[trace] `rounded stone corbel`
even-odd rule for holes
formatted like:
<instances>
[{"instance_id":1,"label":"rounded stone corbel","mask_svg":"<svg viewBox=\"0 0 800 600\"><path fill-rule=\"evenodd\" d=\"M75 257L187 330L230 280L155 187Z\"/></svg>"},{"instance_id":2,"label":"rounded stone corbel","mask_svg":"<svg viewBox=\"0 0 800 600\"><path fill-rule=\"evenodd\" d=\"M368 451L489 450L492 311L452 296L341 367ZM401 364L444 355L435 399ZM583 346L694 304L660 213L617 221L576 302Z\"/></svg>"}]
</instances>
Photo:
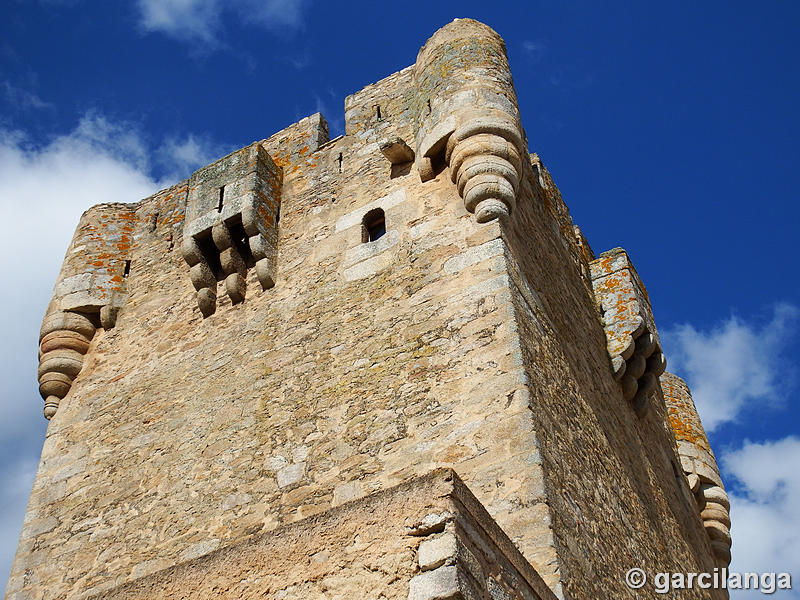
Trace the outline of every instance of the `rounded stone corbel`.
<instances>
[{"instance_id":1,"label":"rounded stone corbel","mask_svg":"<svg viewBox=\"0 0 800 600\"><path fill-rule=\"evenodd\" d=\"M216 302L217 296L216 292L217 282L216 277L206 259L197 241L188 234L183 239L181 250L184 259L190 268L190 279L195 290L198 308L205 319L216 312Z\"/></svg>"},{"instance_id":2,"label":"rounded stone corbel","mask_svg":"<svg viewBox=\"0 0 800 600\"><path fill-rule=\"evenodd\" d=\"M701 511L700 515L706 532L709 538L711 547L715 557L723 566L727 566L731 559L731 554L730 515L729 517L730 504L727 494L721 486L711 483L702 483L697 496Z\"/></svg>"},{"instance_id":3,"label":"rounded stone corbel","mask_svg":"<svg viewBox=\"0 0 800 600\"><path fill-rule=\"evenodd\" d=\"M88 350L96 329L91 319L85 315L69 311L56 311L45 316L40 333L38 378L40 394L45 401L44 408L44 416L50 420L56 413L61 400L67 395L75 378L82 369L84 356Z\"/></svg>"},{"instance_id":4,"label":"rounded stone corbel","mask_svg":"<svg viewBox=\"0 0 800 600\"><path fill-rule=\"evenodd\" d=\"M522 170L522 156L519 148L523 146L522 137L516 124L499 117L480 117L468 121L457 128L447 141L445 159L450 164L451 177L458 189L467 210L474 213L478 222L482 223L496 218L508 216L514 211Z\"/></svg>"},{"instance_id":5,"label":"rounded stone corbel","mask_svg":"<svg viewBox=\"0 0 800 600\"><path fill-rule=\"evenodd\" d=\"M224 286L233 305L244 301L246 292L246 279L247 267L242 257L236 247L229 229L225 222L214 224L212 231L213 240L220 253L220 264L226 276Z\"/></svg>"}]
</instances>

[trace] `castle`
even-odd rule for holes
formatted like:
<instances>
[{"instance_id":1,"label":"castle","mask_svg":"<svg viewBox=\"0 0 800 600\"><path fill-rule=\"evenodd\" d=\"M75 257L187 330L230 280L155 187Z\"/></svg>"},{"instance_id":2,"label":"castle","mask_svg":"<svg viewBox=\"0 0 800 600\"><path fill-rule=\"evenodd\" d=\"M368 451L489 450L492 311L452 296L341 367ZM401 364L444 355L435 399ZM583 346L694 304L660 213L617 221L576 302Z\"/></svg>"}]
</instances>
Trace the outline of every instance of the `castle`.
<instances>
[{"instance_id":1,"label":"castle","mask_svg":"<svg viewBox=\"0 0 800 600\"><path fill-rule=\"evenodd\" d=\"M9 600L100 598L113 600L199 598L372 599L603 599L657 597L652 588L629 589L626 570L709 572L730 562L728 503L715 461L685 383L667 372L648 295L627 253L619 248L595 256L537 155L529 154L502 39L484 24L460 18L437 31L421 49L414 64L346 98L346 135L330 140L323 116L315 114L204 167L181 183L134 204L102 204L85 211L71 242L41 328L39 382L49 428L6 593ZM726 591L695 589L692 598L725 598Z\"/></svg>"}]
</instances>

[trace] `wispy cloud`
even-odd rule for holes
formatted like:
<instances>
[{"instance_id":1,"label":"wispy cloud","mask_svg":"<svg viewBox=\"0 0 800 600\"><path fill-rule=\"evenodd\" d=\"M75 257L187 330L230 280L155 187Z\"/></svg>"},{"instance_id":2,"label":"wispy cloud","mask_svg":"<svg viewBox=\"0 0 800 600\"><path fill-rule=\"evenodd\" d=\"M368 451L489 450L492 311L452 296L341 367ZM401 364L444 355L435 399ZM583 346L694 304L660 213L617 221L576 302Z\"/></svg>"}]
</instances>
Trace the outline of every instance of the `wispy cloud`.
<instances>
[{"instance_id":1,"label":"wispy cloud","mask_svg":"<svg viewBox=\"0 0 800 600\"><path fill-rule=\"evenodd\" d=\"M285 27L296 28L301 27L308 0L238 0L238 2L230 2L225 5L235 9L242 21L272 29L276 29Z\"/></svg>"},{"instance_id":2,"label":"wispy cloud","mask_svg":"<svg viewBox=\"0 0 800 600\"><path fill-rule=\"evenodd\" d=\"M32 110L53 109L54 105L41 99L39 96L32 92L15 86L8 81L4 81L2 85L2 94L6 102L14 108L21 111Z\"/></svg>"},{"instance_id":3,"label":"wispy cloud","mask_svg":"<svg viewBox=\"0 0 800 600\"><path fill-rule=\"evenodd\" d=\"M740 449L723 454L721 461L724 472L736 480L738 492L731 494L731 515L733 546L731 570L739 572L793 572L800 563L800 470L796 469L800 461L800 438L792 436L780 440L757 443L745 442Z\"/></svg>"},{"instance_id":4,"label":"wispy cloud","mask_svg":"<svg viewBox=\"0 0 800 600\"><path fill-rule=\"evenodd\" d=\"M691 387L693 397L707 431L711 432L724 423L734 421L750 406L761 407L765 404L776 406L786 399L786 393L795 374L795 360L781 350L796 332L800 312L796 307L781 303L774 308L767 323L747 322L734 315L714 328L704 331L687 324L663 331L661 336L668 353L670 369L683 376Z\"/></svg>"},{"instance_id":5,"label":"wispy cloud","mask_svg":"<svg viewBox=\"0 0 800 600\"><path fill-rule=\"evenodd\" d=\"M274 31L296 30L302 25L304 13L308 0L229 0L225 2L221 0L138 0L141 24L147 32L160 32L183 41L200 41L210 48L222 45L220 40L223 33L224 13L231 13L237 18L240 24L265 28Z\"/></svg>"},{"instance_id":6,"label":"wispy cloud","mask_svg":"<svg viewBox=\"0 0 800 600\"><path fill-rule=\"evenodd\" d=\"M312 62L311 52L306 51L296 56L287 56L285 60L290 64L297 70L302 70L308 67Z\"/></svg>"},{"instance_id":7,"label":"wispy cloud","mask_svg":"<svg viewBox=\"0 0 800 600\"><path fill-rule=\"evenodd\" d=\"M533 62L539 62L543 57L545 49L545 43L541 40L526 40L522 42L523 51L528 59Z\"/></svg>"}]
</instances>

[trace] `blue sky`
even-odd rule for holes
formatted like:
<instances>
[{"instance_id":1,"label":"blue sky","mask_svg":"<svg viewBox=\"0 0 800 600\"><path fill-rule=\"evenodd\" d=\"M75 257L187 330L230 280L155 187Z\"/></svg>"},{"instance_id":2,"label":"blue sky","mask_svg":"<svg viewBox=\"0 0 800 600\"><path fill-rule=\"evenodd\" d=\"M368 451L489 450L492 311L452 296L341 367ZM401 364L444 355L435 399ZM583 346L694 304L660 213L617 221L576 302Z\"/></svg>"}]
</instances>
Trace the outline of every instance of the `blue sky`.
<instances>
[{"instance_id":1,"label":"blue sky","mask_svg":"<svg viewBox=\"0 0 800 600\"><path fill-rule=\"evenodd\" d=\"M323 111L335 135L343 131L343 97L414 62L417 50L435 30L456 17L473 17L490 25L505 38L530 148L541 155L596 253L619 245L628 249L649 291L671 369L690 381L733 497L734 566L744 570L800 570L800 408L797 404L800 313L800 286L795 256L800 196L796 182L800 133L800 4L789 2L592 2L326 3L309 0L30 0L9 0L0 7L0 206L7 218L0 242L0 273L7 285L0 301L6 320L0 407L0 580L7 576L46 426L35 378L37 331L67 244L82 210L100 201L134 202L229 151L268 136L312 112Z\"/></svg>"}]
</instances>

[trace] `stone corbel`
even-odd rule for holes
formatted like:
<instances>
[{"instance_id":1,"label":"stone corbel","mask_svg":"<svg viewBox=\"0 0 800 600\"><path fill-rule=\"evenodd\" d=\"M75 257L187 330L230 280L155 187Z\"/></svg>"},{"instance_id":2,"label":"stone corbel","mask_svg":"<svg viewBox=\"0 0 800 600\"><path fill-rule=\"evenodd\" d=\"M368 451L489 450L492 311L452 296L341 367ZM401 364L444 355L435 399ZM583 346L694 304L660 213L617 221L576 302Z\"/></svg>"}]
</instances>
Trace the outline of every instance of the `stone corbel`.
<instances>
[{"instance_id":1,"label":"stone corbel","mask_svg":"<svg viewBox=\"0 0 800 600\"><path fill-rule=\"evenodd\" d=\"M84 358L96 330L94 323L87 315L71 311L56 310L45 316L40 332L38 377L40 394L45 401L44 408L44 416L49 420L55 415L61 401L68 393L74 380L82 369Z\"/></svg>"},{"instance_id":2,"label":"stone corbel","mask_svg":"<svg viewBox=\"0 0 800 600\"><path fill-rule=\"evenodd\" d=\"M687 456L686 443L679 443L679 453L683 471L694 497L715 558L723 566L727 566L731 559L730 504L727 494L721 484L719 475L716 471L716 467L709 466L705 461ZM692 452L697 452L697 448L692 448Z\"/></svg>"},{"instance_id":3,"label":"stone corbel","mask_svg":"<svg viewBox=\"0 0 800 600\"><path fill-rule=\"evenodd\" d=\"M459 126L447 140L445 159L449 165L452 180L456 185L467 210L474 213L477 222L484 223L496 218L510 216L516 205L516 198L522 173L522 156L528 155L522 150L525 146L519 127L503 113L491 116L476 117Z\"/></svg>"},{"instance_id":4,"label":"stone corbel","mask_svg":"<svg viewBox=\"0 0 800 600\"><path fill-rule=\"evenodd\" d=\"M433 129L421 145L421 156L416 163L422 180L427 181L435 176L433 158L444 152L444 162L449 165L451 178L456 185L468 211L475 214L476 221L482 223L496 218L509 216L516 206L516 199L522 174L522 156L527 156L523 136L518 125L505 113L497 110L497 114L473 117L456 127L454 118L450 118Z\"/></svg>"},{"instance_id":5,"label":"stone corbel","mask_svg":"<svg viewBox=\"0 0 800 600\"><path fill-rule=\"evenodd\" d=\"M709 538L713 554L719 563L723 566L729 565L731 560L731 541L730 527L731 523L729 514L730 506L728 496L721 486L712 482L701 482L696 497L700 511L700 515L706 532Z\"/></svg>"}]
</instances>

